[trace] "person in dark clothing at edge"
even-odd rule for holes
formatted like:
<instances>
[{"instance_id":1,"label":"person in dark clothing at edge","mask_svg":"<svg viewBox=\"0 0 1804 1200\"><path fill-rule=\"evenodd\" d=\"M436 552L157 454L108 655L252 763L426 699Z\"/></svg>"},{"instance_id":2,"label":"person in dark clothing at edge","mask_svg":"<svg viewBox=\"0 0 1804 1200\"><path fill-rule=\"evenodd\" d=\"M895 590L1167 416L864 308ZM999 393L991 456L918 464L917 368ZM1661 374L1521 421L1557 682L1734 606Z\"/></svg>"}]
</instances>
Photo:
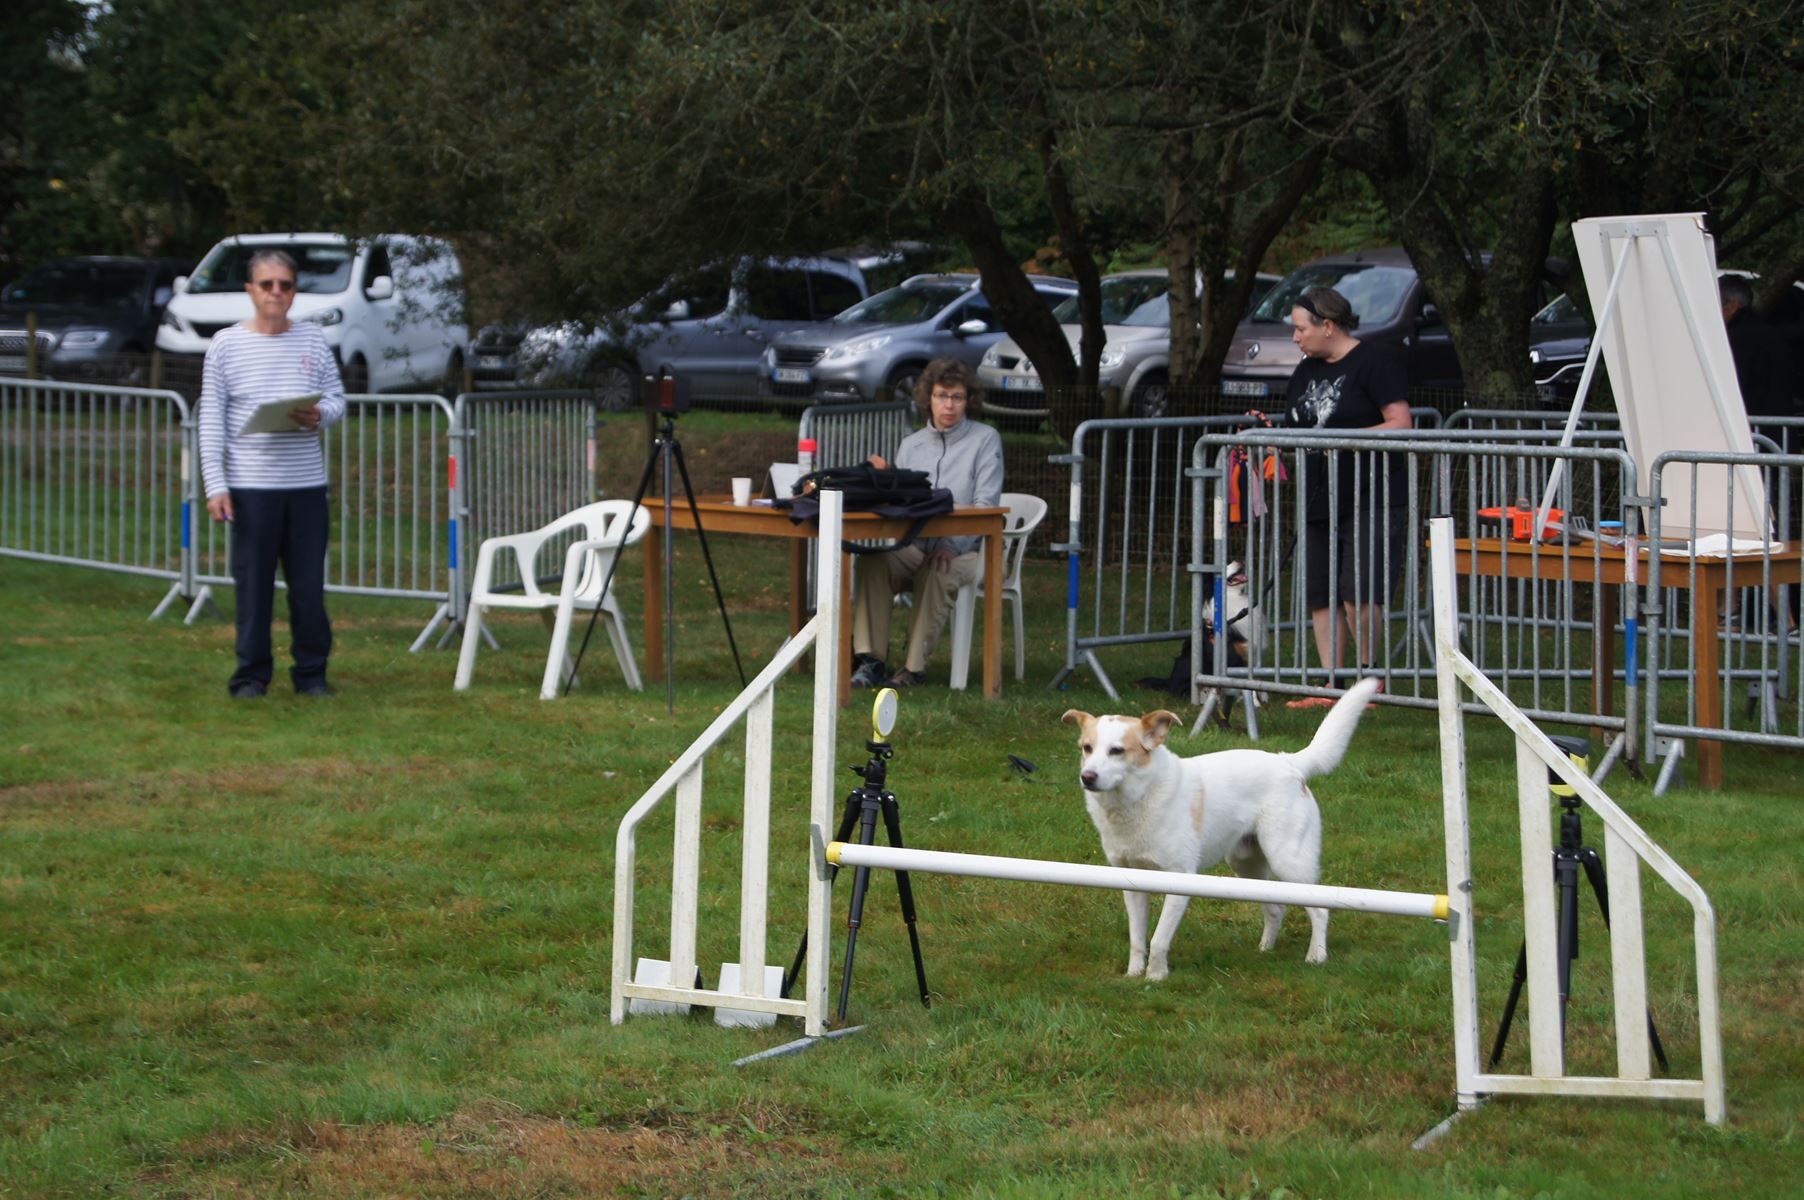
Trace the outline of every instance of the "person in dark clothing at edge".
<instances>
[{"instance_id":1,"label":"person in dark clothing at edge","mask_svg":"<svg viewBox=\"0 0 1804 1200\"><path fill-rule=\"evenodd\" d=\"M981 537L927 538L903 549L860 557L856 570L857 594L854 605L853 687L912 686L923 681L925 666L962 586L979 582L982 572ZM943 358L927 364L916 383L914 400L928 425L904 438L896 451L894 467L924 471L934 486L948 488L959 507L998 507L1003 487L1003 447L996 429L969 419L982 408L982 395L973 370L959 359ZM886 665L893 594L906 587L913 597L903 668L889 675ZM880 468L891 465L874 453L868 461Z\"/></svg>"},{"instance_id":2,"label":"person in dark clothing at edge","mask_svg":"<svg viewBox=\"0 0 1804 1200\"><path fill-rule=\"evenodd\" d=\"M1306 490L1303 536L1306 591L1318 657L1330 687L1335 686L1350 632L1361 676L1377 673L1374 661L1385 607L1400 578L1407 555L1408 471L1400 455L1315 452L1308 454L1298 481ZM1305 357L1288 383L1288 411L1272 423L1298 429L1407 430L1413 428L1404 364L1390 348L1363 344L1353 335L1359 321L1348 300L1333 288L1311 288L1303 292L1292 311L1293 340ZM1326 707L1333 702L1325 697L1306 697L1289 702L1289 707ZM1254 410L1249 416L1268 422L1266 414ZM1336 478L1327 478L1332 461Z\"/></svg>"},{"instance_id":3,"label":"person in dark clothing at edge","mask_svg":"<svg viewBox=\"0 0 1804 1200\"><path fill-rule=\"evenodd\" d=\"M1718 279L1719 299L1745 410L1750 419L1794 415L1799 412L1793 392L1794 379L1792 353L1780 331L1753 309L1752 285L1746 277L1725 274Z\"/></svg>"}]
</instances>

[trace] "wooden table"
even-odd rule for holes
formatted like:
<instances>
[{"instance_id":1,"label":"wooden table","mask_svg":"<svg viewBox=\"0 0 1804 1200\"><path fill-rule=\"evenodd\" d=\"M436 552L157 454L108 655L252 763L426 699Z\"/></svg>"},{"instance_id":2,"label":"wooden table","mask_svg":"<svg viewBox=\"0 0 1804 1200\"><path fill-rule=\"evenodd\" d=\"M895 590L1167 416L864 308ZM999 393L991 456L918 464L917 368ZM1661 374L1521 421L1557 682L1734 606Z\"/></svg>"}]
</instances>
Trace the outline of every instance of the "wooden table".
<instances>
[{"instance_id":1,"label":"wooden table","mask_svg":"<svg viewBox=\"0 0 1804 1200\"><path fill-rule=\"evenodd\" d=\"M794 523L787 511L764 505L736 506L725 496L697 496L696 510L707 535L734 534L788 540L791 632L798 631L806 622L808 611L807 563L810 543L819 537L816 522ZM1006 508L959 508L928 519L920 537L976 536L983 538L983 695L988 700L1001 696L1002 545ZM661 498L647 497L642 502L657 533L643 539L645 569L644 598L647 675L654 680L664 678L662 542L671 529L694 530L697 523L685 500L676 500L668 513ZM904 537L914 522L909 518L893 518L865 512L844 513L844 537L852 541ZM851 604L852 554L842 555L840 600L842 668L839 691L842 705L850 701L850 670L853 615Z\"/></svg>"},{"instance_id":2,"label":"wooden table","mask_svg":"<svg viewBox=\"0 0 1804 1200\"><path fill-rule=\"evenodd\" d=\"M1721 705L1721 649L1717 623L1732 575L1738 588L1762 581L1763 557L1753 554L1730 558L1689 558L1663 554L1659 561L1659 585L1689 589L1695 580L1697 590L1691 596L1691 642L1694 654L1696 703L1699 727L1718 728ZM1605 585L1646 582L1650 556L1644 544L1633 575L1623 548L1585 544L1532 547L1529 543L1494 539L1456 539L1456 569L1492 577L1577 582ZM1606 588L1594 610L1593 665L1594 702L1607 714L1613 677L1612 631L1615 623L1615 599ZM1722 742L1700 738L1698 778L1701 787L1719 790L1723 783ZM1801 548L1795 542L1772 552L1770 581L1774 586L1800 583Z\"/></svg>"}]
</instances>

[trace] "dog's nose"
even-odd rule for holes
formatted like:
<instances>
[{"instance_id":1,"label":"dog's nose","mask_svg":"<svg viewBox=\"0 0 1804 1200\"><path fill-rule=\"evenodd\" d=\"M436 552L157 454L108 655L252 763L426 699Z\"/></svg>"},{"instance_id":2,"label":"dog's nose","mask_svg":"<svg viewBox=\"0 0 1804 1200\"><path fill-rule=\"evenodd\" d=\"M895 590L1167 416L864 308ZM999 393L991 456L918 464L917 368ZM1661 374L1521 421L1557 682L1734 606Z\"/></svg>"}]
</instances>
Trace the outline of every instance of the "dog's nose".
<instances>
[{"instance_id":1,"label":"dog's nose","mask_svg":"<svg viewBox=\"0 0 1804 1200\"><path fill-rule=\"evenodd\" d=\"M1087 769L1081 772L1080 778L1083 785L1087 788L1093 788L1097 781L1098 776L1095 770Z\"/></svg>"}]
</instances>

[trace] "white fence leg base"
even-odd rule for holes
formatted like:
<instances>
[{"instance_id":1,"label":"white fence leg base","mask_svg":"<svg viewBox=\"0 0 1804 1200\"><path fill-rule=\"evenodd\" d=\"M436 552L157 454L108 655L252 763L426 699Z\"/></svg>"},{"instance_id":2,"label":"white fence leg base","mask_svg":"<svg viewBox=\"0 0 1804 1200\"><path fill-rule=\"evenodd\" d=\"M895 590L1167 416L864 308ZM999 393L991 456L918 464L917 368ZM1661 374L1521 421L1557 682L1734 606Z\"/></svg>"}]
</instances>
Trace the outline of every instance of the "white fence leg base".
<instances>
[{"instance_id":1,"label":"white fence leg base","mask_svg":"<svg viewBox=\"0 0 1804 1200\"><path fill-rule=\"evenodd\" d=\"M766 1028L774 1026L778 1015L726 1007L717 1007L714 1011L714 1022L721 1027ZM742 981L741 963L722 963L717 990L722 993L743 993L747 990ZM763 969L763 987L760 994L767 996L776 996L782 988L783 970L780 966L766 965Z\"/></svg>"},{"instance_id":2,"label":"white fence leg base","mask_svg":"<svg viewBox=\"0 0 1804 1200\"><path fill-rule=\"evenodd\" d=\"M1426 1131L1411 1143L1411 1149L1418 1151L1427 1150L1451 1132L1453 1127L1457 1121L1484 1103L1485 1098L1481 1097L1470 1103L1462 1102L1460 1106L1445 1119Z\"/></svg>"},{"instance_id":3,"label":"white fence leg base","mask_svg":"<svg viewBox=\"0 0 1804 1200\"><path fill-rule=\"evenodd\" d=\"M866 1029L865 1025L857 1025L842 1029L829 1031L819 1036L806 1037L733 1061L733 1066L740 1067L775 1058L787 1056L808 1050L824 1041L843 1037L858 1033Z\"/></svg>"},{"instance_id":4,"label":"white fence leg base","mask_svg":"<svg viewBox=\"0 0 1804 1200\"><path fill-rule=\"evenodd\" d=\"M448 602L439 605L426 625L410 646L409 652L417 654L424 647L440 624L449 618L450 607Z\"/></svg>"},{"instance_id":5,"label":"white fence leg base","mask_svg":"<svg viewBox=\"0 0 1804 1200\"><path fill-rule=\"evenodd\" d=\"M1672 739L1664 745L1657 745L1657 755L1664 751L1664 760L1657 778L1654 790L1655 796L1663 796L1676 779L1683 786L1683 778L1678 768L1684 754L1685 742L1681 739Z\"/></svg>"},{"instance_id":6,"label":"white fence leg base","mask_svg":"<svg viewBox=\"0 0 1804 1200\"><path fill-rule=\"evenodd\" d=\"M159 619L178 599L184 598L181 591L182 583L178 581L173 583L168 591L154 609L147 620L152 621Z\"/></svg>"},{"instance_id":7,"label":"white fence leg base","mask_svg":"<svg viewBox=\"0 0 1804 1200\"><path fill-rule=\"evenodd\" d=\"M184 618L184 626L193 626L204 611L217 618L222 615L212 601L212 585L203 585L196 594Z\"/></svg>"},{"instance_id":8,"label":"white fence leg base","mask_svg":"<svg viewBox=\"0 0 1804 1200\"><path fill-rule=\"evenodd\" d=\"M670 962L662 960L656 960L642 957L637 960L633 982L653 986L668 986L672 984ZM687 1015L693 1007L689 1004L632 998L628 1002L628 1012L633 1015ZM700 972L698 968L693 984L698 989L701 985Z\"/></svg>"}]
</instances>

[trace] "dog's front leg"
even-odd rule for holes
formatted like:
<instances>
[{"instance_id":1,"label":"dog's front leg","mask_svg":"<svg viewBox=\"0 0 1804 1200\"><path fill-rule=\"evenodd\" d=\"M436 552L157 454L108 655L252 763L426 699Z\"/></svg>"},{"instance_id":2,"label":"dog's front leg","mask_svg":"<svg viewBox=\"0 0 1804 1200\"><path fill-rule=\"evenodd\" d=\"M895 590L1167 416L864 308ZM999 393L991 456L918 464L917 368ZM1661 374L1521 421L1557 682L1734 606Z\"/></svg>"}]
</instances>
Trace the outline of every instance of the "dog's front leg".
<instances>
[{"instance_id":1,"label":"dog's front leg","mask_svg":"<svg viewBox=\"0 0 1804 1200\"><path fill-rule=\"evenodd\" d=\"M1146 893L1134 891L1124 891L1123 895L1128 917L1130 955L1126 973L1129 977L1140 976L1146 969L1147 924L1149 899Z\"/></svg>"},{"instance_id":2,"label":"dog's front leg","mask_svg":"<svg viewBox=\"0 0 1804 1200\"><path fill-rule=\"evenodd\" d=\"M1164 898L1160 919L1152 939L1145 977L1150 981L1163 980L1169 974L1168 957L1169 948L1190 901L1188 896L1167 894Z\"/></svg>"}]
</instances>

